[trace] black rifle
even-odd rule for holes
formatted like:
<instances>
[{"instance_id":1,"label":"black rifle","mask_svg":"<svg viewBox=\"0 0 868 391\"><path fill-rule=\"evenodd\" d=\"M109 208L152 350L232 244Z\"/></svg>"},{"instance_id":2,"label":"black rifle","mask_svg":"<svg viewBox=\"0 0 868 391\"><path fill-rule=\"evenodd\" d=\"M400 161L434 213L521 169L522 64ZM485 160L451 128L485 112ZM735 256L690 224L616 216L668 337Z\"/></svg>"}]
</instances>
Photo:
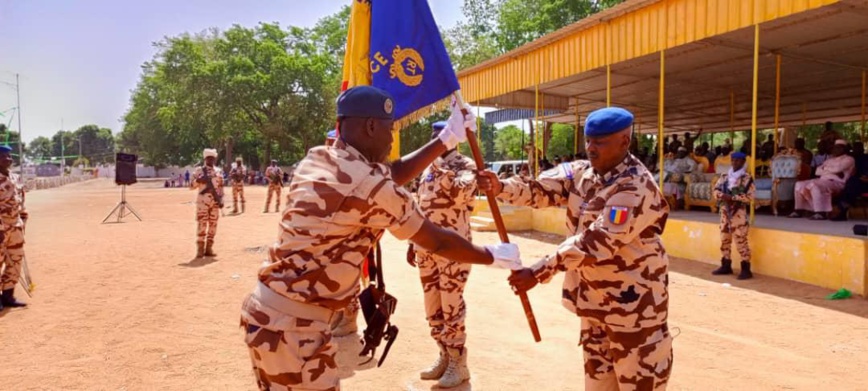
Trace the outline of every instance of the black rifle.
<instances>
[{"instance_id":1,"label":"black rifle","mask_svg":"<svg viewBox=\"0 0 868 391\"><path fill-rule=\"evenodd\" d=\"M367 356L370 352L371 358L364 363L373 360L377 348L384 338L387 342L377 366L381 366L398 334L398 327L389 323L390 316L394 313L397 303L397 298L386 293L382 271L381 250L378 242L373 250L375 257L369 257L368 267L371 283L359 296L360 303L367 325L363 335L364 346L359 356Z\"/></svg>"},{"instance_id":2,"label":"black rifle","mask_svg":"<svg viewBox=\"0 0 868 391\"><path fill-rule=\"evenodd\" d=\"M222 198L217 191L212 182L211 177L208 172L208 165L203 165L204 178L206 181L206 188L199 194L204 194L207 192L211 194L218 205L222 209L224 206Z\"/></svg>"}]
</instances>

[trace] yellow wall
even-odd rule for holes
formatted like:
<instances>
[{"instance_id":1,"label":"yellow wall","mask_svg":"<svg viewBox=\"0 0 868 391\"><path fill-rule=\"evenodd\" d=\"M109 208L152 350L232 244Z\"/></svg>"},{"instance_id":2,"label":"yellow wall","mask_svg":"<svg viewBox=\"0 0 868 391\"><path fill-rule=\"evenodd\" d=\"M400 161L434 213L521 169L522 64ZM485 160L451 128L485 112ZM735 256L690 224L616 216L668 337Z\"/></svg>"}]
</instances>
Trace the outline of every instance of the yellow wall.
<instances>
[{"instance_id":1,"label":"yellow wall","mask_svg":"<svg viewBox=\"0 0 868 391\"><path fill-rule=\"evenodd\" d=\"M761 228L751 228L749 239L751 245L753 270L761 274L802 282L835 290L843 287L858 294L868 297L868 241L863 239L781 231ZM720 232L717 224L669 218L663 237L665 246L671 256L713 264L717 264L720 259ZM565 221L566 213L564 208L547 208L532 211L533 230L562 235L566 234ZM474 213L488 214L488 207L484 198L477 202ZM740 262L740 257L733 247L733 262ZM511 215L525 218L526 213L514 213ZM505 213L504 219L509 220L512 216Z\"/></svg>"}]
</instances>

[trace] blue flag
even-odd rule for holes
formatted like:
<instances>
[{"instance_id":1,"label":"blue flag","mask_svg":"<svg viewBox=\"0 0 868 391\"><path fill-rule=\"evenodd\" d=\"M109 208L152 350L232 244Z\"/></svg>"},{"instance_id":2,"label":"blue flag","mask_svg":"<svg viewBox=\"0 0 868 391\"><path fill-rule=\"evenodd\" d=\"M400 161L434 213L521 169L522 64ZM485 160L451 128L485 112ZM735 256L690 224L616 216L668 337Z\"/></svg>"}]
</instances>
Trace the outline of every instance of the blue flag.
<instances>
[{"instance_id":1,"label":"blue flag","mask_svg":"<svg viewBox=\"0 0 868 391\"><path fill-rule=\"evenodd\" d=\"M428 4L426 0L372 0L370 46L372 85L387 91L394 97L395 102L394 115L397 122L407 119L413 120L416 112L447 99L460 88L453 68Z\"/></svg>"}]
</instances>

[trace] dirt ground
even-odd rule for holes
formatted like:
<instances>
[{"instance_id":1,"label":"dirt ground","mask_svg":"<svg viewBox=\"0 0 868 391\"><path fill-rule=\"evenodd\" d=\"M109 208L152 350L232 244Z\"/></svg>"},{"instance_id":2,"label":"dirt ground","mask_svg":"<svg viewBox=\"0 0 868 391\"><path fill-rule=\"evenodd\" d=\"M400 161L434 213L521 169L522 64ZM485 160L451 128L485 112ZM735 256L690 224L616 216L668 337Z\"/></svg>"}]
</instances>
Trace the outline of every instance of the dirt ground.
<instances>
[{"instance_id":1,"label":"dirt ground","mask_svg":"<svg viewBox=\"0 0 868 391\"><path fill-rule=\"evenodd\" d=\"M0 390L254 390L254 380L238 323L241 300L253 288L255 272L265 254L262 250L276 239L278 213L262 214L265 187L247 187L248 213L220 218L214 260L195 260L194 192L184 189L164 189L156 183L140 183L129 187L127 199L144 220L140 222L131 215L118 224L99 224L120 198L119 187L103 179L28 194L31 217L26 236L26 252L37 287L33 299L19 292L30 307L0 312ZM711 266L682 260L672 260L670 324L675 337L675 364L669 390L868 390L865 371L868 360L868 302L863 297L834 302L825 300L826 290L762 276L748 282L710 276ZM577 345L580 320L559 306L562 275L529 293L544 341L534 344L519 302L505 284L506 271L477 267L472 271L467 291L469 350L472 381L458 390L583 390L582 352ZM426 326L417 271L405 263L406 245L387 235L383 242L388 288L400 299L394 321L402 330L383 368L359 364L357 337L340 338L344 390L431 390L435 382L417 381L417 371L430 363L437 353ZM526 265L554 249L559 237L534 233L517 233L511 237L520 245ZM474 233L477 244L497 241L495 233Z\"/></svg>"}]
</instances>

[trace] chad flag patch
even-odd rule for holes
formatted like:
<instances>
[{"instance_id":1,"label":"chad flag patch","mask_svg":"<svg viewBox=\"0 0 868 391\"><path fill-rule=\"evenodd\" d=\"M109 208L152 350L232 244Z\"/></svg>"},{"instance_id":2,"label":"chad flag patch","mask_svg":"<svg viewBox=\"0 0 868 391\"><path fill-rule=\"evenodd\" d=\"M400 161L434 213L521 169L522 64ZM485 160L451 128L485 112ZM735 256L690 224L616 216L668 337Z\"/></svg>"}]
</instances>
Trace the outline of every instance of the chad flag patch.
<instances>
[{"instance_id":1,"label":"chad flag patch","mask_svg":"<svg viewBox=\"0 0 868 391\"><path fill-rule=\"evenodd\" d=\"M608 218L610 222L615 225L622 225L627 221L630 208L625 206L611 206L609 212Z\"/></svg>"}]
</instances>

